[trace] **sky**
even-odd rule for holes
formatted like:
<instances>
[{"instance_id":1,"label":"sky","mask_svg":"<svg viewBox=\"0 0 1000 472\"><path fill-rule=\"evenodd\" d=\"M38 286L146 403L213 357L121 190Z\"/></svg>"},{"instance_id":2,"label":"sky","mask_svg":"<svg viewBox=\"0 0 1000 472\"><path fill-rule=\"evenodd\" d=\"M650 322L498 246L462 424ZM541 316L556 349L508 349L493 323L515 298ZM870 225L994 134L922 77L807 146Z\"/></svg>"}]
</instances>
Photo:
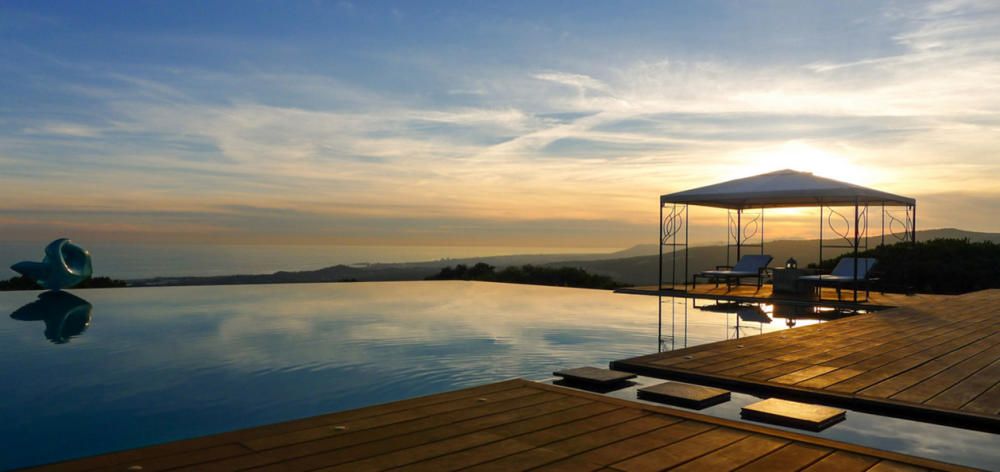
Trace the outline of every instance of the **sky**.
<instances>
[{"instance_id":1,"label":"sky","mask_svg":"<svg viewBox=\"0 0 1000 472\"><path fill-rule=\"evenodd\" d=\"M0 9L0 241L44 241L58 236L115 242L622 247L655 241L658 195L789 167L917 198L920 227L1000 231L1000 42L1000 2L759 1L485 2L383 1L81 2L5 0ZM784 211L767 220L769 237L816 237L815 210ZM698 209L691 224L694 240L725 240L725 212Z\"/></svg>"}]
</instances>

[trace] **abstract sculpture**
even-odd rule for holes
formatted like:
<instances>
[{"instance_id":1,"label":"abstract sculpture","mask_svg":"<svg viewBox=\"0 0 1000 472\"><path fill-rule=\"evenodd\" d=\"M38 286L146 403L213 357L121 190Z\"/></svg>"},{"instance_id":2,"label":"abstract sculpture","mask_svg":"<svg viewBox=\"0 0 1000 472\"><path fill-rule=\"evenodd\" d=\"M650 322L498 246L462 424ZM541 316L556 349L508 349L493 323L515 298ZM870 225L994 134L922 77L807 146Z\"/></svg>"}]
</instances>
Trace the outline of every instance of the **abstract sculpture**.
<instances>
[{"instance_id":1,"label":"abstract sculpture","mask_svg":"<svg viewBox=\"0 0 1000 472\"><path fill-rule=\"evenodd\" d=\"M55 290L72 287L90 278L92 274L91 256L88 251L79 246L72 243L69 239L62 238L54 241L45 248L45 256L42 262L33 262L25 261L14 264L11 269L33 280L44 288Z\"/></svg>"}]
</instances>

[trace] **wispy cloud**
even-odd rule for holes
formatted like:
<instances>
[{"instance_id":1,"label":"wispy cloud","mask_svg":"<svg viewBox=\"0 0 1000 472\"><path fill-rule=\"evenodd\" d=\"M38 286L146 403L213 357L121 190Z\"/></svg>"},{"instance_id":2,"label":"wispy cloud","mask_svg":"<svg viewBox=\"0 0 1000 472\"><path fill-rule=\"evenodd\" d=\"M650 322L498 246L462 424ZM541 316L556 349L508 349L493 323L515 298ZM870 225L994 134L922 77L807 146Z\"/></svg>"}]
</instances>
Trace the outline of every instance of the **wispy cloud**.
<instances>
[{"instance_id":1,"label":"wispy cloud","mask_svg":"<svg viewBox=\"0 0 1000 472\"><path fill-rule=\"evenodd\" d=\"M531 228L546 220L575 222L577 245L609 243L598 227L619 224L628 231L613 234L625 245L646 240L655 195L731 177L791 166L918 196L975 192L990 202L998 198L991 177L1000 171L1000 84L987 78L1000 76L1000 9L988 2L936 2L917 9L884 9L880 15L864 15L864 25L890 45L867 54L824 54L790 60L737 61L718 54L687 55L647 53L614 61L575 53L573 39L550 25L528 33L555 35L560 59L545 65L448 58L457 46L432 43L409 55L377 49L341 55L332 64L285 67L297 48L274 39L223 38L201 42L155 35L142 41L171 50L198 46L239 55L261 44L255 62L225 64L135 64L100 66L28 47L17 49L1 65L21 77L40 75L37 85L59 94L61 102L37 98L38 113L24 109L0 122L0 161L17 169L0 175L5 194L0 210L66 208L129 226L177 223L166 214L188 214L191 233L220 233L239 240L262 230L254 221L276 221L274 215L234 210L237 206L299 212L286 225L331 235L329 222L396 221L448 239L458 221L503 223L470 225L465 237L524 240L543 237ZM926 221L955 221L949 225L994 231L993 223L968 211L960 215L930 214ZM7 213L27 227L45 223L22 213ZM38 69L63 73L33 72L15 62L29 56ZM360 14L369 7L343 3L339 13ZM81 220L52 218L51 226L84 225ZM46 190L54 185L78 198L69 201ZM499 25L489 34L507 34L517 26ZM521 229L520 237L498 231L501 226ZM140 220L134 208L149 208L151 217Z\"/></svg>"}]
</instances>

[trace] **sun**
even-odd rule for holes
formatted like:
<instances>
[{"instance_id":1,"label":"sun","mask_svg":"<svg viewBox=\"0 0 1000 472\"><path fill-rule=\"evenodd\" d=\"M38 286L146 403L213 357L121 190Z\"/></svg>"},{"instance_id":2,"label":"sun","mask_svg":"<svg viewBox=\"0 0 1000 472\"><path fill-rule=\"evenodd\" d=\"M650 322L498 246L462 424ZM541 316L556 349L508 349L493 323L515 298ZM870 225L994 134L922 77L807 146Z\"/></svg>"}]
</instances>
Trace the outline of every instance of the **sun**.
<instances>
[{"instance_id":1,"label":"sun","mask_svg":"<svg viewBox=\"0 0 1000 472\"><path fill-rule=\"evenodd\" d=\"M850 157L800 141L789 141L780 145L760 148L738 152L733 156L736 161L733 171L738 173L734 178L750 176L778 170L789 169L812 173L819 176L856 184L865 185L875 180L871 170L859 165Z\"/></svg>"}]
</instances>

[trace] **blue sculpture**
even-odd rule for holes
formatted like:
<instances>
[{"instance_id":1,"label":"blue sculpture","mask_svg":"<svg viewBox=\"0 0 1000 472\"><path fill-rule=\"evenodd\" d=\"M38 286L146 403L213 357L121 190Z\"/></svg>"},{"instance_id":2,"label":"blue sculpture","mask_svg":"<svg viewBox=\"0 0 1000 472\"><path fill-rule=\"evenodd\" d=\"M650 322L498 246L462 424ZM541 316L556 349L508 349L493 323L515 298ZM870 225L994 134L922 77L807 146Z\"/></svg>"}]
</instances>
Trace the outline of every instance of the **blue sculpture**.
<instances>
[{"instance_id":1,"label":"blue sculpture","mask_svg":"<svg viewBox=\"0 0 1000 472\"><path fill-rule=\"evenodd\" d=\"M88 251L65 238L61 238L54 241L45 248L45 256L42 262L33 262L25 261L14 264L11 269L33 280L44 288L55 290L72 287L90 278L92 274L91 256Z\"/></svg>"}]
</instances>

